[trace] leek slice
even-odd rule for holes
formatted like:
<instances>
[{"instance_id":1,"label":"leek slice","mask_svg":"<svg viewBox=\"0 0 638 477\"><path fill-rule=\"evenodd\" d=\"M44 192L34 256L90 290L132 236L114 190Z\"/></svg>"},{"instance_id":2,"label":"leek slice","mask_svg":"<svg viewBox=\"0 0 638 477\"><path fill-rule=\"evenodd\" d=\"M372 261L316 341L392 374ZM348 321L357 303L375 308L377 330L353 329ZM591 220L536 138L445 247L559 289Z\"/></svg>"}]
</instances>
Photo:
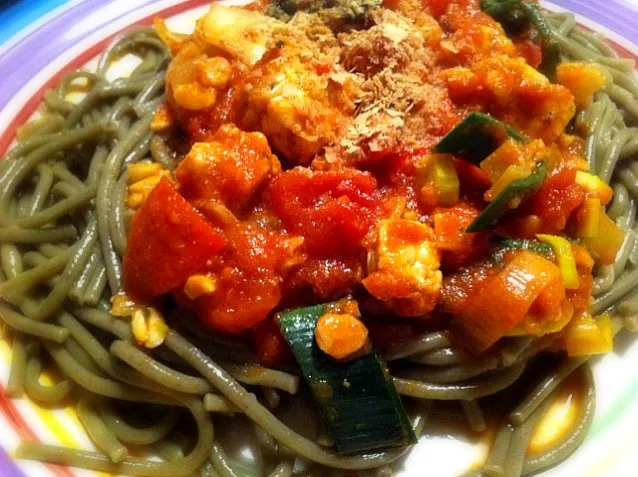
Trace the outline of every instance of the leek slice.
<instances>
[{"instance_id":1,"label":"leek slice","mask_svg":"<svg viewBox=\"0 0 638 477\"><path fill-rule=\"evenodd\" d=\"M432 152L449 154L477 165L496 150L504 141L510 138L523 143L529 143L528 138L514 128L502 122L487 114L476 112L472 112L435 145Z\"/></svg>"},{"instance_id":2,"label":"leek slice","mask_svg":"<svg viewBox=\"0 0 638 477\"><path fill-rule=\"evenodd\" d=\"M318 405L321 414L332 435L339 452L350 453L367 451L395 446L405 446L416 443L416 438L402 403L385 364L377 354L373 353L348 361L335 361L320 350L315 340L315 330L318 319L326 311L328 304L309 307L278 313L276 320L282 332L292 349L306 381Z\"/></svg>"},{"instance_id":3,"label":"leek slice","mask_svg":"<svg viewBox=\"0 0 638 477\"><path fill-rule=\"evenodd\" d=\"M466 230L466 232L471 233L483 231L493 226L507 212L514 207L513 202L517 207L524 198L533 193L541 186L548 174L547 165L543 162L539 162L535 170L529 177L519 179L512 182L479 214Z\"/></svg>"}]
</instances>

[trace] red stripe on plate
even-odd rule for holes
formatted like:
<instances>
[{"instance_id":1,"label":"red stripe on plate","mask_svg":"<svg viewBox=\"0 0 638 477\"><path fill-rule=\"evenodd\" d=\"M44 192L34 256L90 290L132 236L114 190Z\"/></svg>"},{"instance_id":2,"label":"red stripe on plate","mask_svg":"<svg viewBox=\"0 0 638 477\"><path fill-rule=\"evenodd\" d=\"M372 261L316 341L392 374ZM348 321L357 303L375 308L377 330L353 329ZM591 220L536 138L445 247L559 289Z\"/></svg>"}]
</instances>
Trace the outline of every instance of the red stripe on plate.
<instances>
[{"instance_id":1,"label":"red stripe on plate","mask_svg":"<svg viewBox=\"0 0 638 477\"><path fill-rule=\"evenodd\" d=\"M40 442L39 438L29 426L27 422L23 419L19 411L12 400L6 396L6 390L0 383L0 410L11 424L13 429L17 432L22 439L27 440ZM73 473L67 467L49 464L45 464L48 469L55 475L59 477L78 477Z\"/></svg>"},{"instance_id":2,"label":"red stripe on plate","mask_svg":"<svg viewBox=\"0 0 638 477\"><path fill-rule=\"evenodd\" d=\"M83 52L77 57L63 67L49 79L45 83L25 104L8 125L5 131L0 138L0 157L4 154L15 137L18 127L26 122L42 102L46 91L56 85L59 84L64 75L82 66L96 56L116 37L124 31L136 26L147 26L152 24L154 17L160 16L167 17L181 13L202 6L210 4L210 0L194 0L172 6L141 19L121 29L95 44Z\"/></svg>"},{"instance_id":3,"label":"red stripe on plate","mask_svg":"<svg viewBox=\"0 0 638 477\"><path fill-rule=\"evenodd\" d=\"M638 53L634 53L623 46L607 38L606 37L605 41L610 44L610 45L618 54L621 58L625 58L632 59L638 61ZM595 30L589 27L579 23L578 24L579 27L589 32L595 32Z\"/></svg>"}]
</instances>

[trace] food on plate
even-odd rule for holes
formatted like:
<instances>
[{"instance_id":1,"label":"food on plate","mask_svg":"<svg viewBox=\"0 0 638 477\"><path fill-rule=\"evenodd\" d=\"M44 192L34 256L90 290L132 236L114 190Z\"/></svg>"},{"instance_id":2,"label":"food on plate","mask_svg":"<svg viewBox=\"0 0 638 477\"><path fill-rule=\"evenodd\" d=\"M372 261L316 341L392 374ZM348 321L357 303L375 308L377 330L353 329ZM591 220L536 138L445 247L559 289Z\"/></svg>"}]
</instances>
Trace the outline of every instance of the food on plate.
<instances>
[{"instance_id":1,"label":"food on plate","mask_svg":"<svg viewBox=\"0 0 638 477\"><path fill-rule=\"evenodd\" d=\"M241 7L213 4L189 35L175 33L158 17L154 27L130 31L104 52L96 71L75 71L47 95L38 116L25 125L0 166L0 314L14 345L7 395L56 406L72 402L97 451L67 449L31 441L20 443L16 456L107 472L146 476L222 476L393 475L401 471L403 457L435 420L466 422L465 431L492 437L488 456L466 475L528 475L560 463L582 442L593 417L595 397L588 357L610 352L618 330L636 330L636 170L625 160L634 156L638 92L629 61L621 58L597 35L575 28L571 15L545 13L536 2L519 0L350 0L303 2L275 0ZM542 446L532 437L561 394L568 390L575 420ZM130 53L140 60L132 72L109 81L120 59ZM46 372L55 376L52 386L39 383Z\"/></svg>"}]
</instances>

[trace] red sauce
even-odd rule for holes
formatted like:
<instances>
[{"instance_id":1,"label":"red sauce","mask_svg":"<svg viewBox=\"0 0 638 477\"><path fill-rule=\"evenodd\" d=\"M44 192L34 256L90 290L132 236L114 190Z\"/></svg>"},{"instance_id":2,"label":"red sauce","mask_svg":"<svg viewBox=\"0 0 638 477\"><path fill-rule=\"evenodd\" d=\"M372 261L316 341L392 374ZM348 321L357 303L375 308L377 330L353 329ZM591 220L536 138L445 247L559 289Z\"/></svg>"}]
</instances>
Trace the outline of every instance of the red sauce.
<instances>
[{"instance_id":1,"label":"red sauce","mask_svg":"<svg viewBox=\"0 0 638 477\"><path fill-rule=\"evenodd\" d=\"M370 325L372 340L391 342L412 332L410 324L391 324L396 317L424 320L439 312L462 316L464 307L484 282L492 283L504 268L487 260L492 232L469 234L464 231L485 207L484 193L493 185L482 168L455 158L454 162L460 190L458 203L442 207L431 184L425 184L420 164L433 146L471 110L485 111L518 127L533 139L542 138L553 156L549 178L532 198L508 214L498 230L519 237L533 237L536 232L562 234L586 193L575 181L579 141L567 140L563 130L574 113L573 97L567 88L549 82L533 69L541 62L539 45L526 38L510 41L498 23L480 11L478 0L426 0L413 17L416 25L424 29L424 47L432 50L423 80L442 99L421 98L431 112L423 121L418 148L392 144L386 149L374 149L374 135L361 144L366 157L356 161L338 149L322 152L354 116L353 85L333 80L334 66L316 59L306 64L294 56L293 45L281 42L252 66L201 44L196 34L179 47L168 74L168 104L179 127L188 134L192 148L175 173L175 185L189 212L175 211L173 224L157 223L144 210L162 211L162 201L143 206L135 219L125 266L127 288L150 296L172 291L181 305L194 309L205 325L228 334L250 331L262 361L272 365L286 357L285 346L271 318L278 309L327 301L353 294L374 304L387 319ZM554 313L568 299L575 309L586 309L592 286L591 267L579 266L581 288L567 291L553 280L529 308L535 316ZM314 107L281 116L274 101L268 104L268 92L278 87L272 78L288 75L289 89ZM190 299L181 291L189 274L207 275L215 284L215 292ZM172 239L189 242L197 251L182 252L190 259L180 259ZM407 16L413 3L397 1L386 4ZM206 230L206 249L193 234ZM206 68L213 64L220 65L222 74ZM156 248L168 243L163 253ZM191 232L175 233L182 227Z\"/></svg>"}]
</instances>

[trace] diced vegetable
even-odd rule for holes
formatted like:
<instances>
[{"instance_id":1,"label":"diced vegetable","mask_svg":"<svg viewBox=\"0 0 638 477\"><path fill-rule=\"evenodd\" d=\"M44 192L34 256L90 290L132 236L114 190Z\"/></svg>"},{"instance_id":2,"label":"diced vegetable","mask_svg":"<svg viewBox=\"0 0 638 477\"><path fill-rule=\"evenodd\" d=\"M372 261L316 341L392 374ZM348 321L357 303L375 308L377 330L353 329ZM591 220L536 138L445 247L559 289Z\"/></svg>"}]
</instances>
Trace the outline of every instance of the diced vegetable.
<instances>
[{"instance_id":1,"label":"diced vegetable","mask_svg":"<svg viewBox=\"0 0 638 477\"><path fill-rule=\"evenodd\" d=\"M598 232L595 237L587 238L583 240L585 244L590 251L599 262L604 265L613 264L624 240L624 233L602 210L599 217Z\"/></svg>"},{"instance_id":2,"label":"diced vegetable","mask_svg":"<svg viewBox=\"0 0 638 477\"><path fill-rule=\"evenodd\" d=\"M613 189L601 179L598 176L581 171L577 171L575 180L577 184L584 188L588 193L590 197L595 197L599 198L602 205L608 204L612 197L613 193Z\"/></svg>"},{"instance_id":3,"label":"diced vegetable","mask_svg":"<svg viewBox=\"0 0 638 477\"><path fill-rule=\"evenodd\" d=\"M591 272L595 263L594 260L588 250L584 247L576 244L572 244L574 256L578 269L583 269L583 270Z\"/></svg>"},{"instance_id":4,"label":"diced vegetable","mask_svg":"<svg viewBox=\"0 0 638 477\"><path fill-rule=\"evenodd\" d=\"M542 232L541 228L542 224L541 219L539 216L532 214L515 214L515 216L510 217L502 223L505 235L510 236L531 239L535 237L536 234Z\"/></svg>"},{"instance_id":5,"label":"diced vegetable","mask_svg":"<svg viewBox=\"0 0 638 477\"><path fill-rule=\"evenodd\" d=\"M572 244L572 248L579 276L580 286L578 290L569 290L567 293L567 298L572 305L576 314L589 309L590 305L593 288L593 281L592 270L595 262L588 250L583 246Z\"/></svg>"},{"instance_id":6,"label":"diced vegetable","mask_svg":"<svg viewBox=\"0 0 638 477\"><path fill-rule=\"evenodd\" d=\"M522 144L511 139L502 144L497 150L481 162L480 166L488 175L492 184L490 188L483 196L486 201L490 202L510 184L515 180L529 176L536 166L547 154L547 150L542 140L535 140L527 144Z\"/></svg>"},{"instance_id":7,"label":"diced vegetable","mask_svg":"<svg viewBox=\"0 0 638 477\"><path fill-rule=\"evenodd\" d=\"M520 7L521 0L481 0L480 4L481 10L492 17L500 23L505 31L510 35L517 35L522 33L530 27L530 21L528 16Z\"/></svg>"},{"instance_id":8,"label":"diced vegetable","mask_svg":"<svg viewBox=\"0 0 638 477\"><path fill-rule=\"evenodd\" d=\"M436 210L433 215L434 233L437 247L443 250L453 251L458 252L473 245L472 235L466 233L466 228L478 214L477 210L473 207L466 203L462 203L457 206L449 208L441 208Z\"/></svg>"},{"instance_id":9,"label":"diced vegetable","mask_svg":"<svg viewBox=\"0 0 638 477\"><path fill-rule=\"evenodd\" d=\"M525 158L530 155L533 160L535 150L528 152L526 146L534 146L534 149L538 149L538 145L542 145L541 141L534 141L526 145L509 138L491 154L480 163L480 168L486 173L493 185L505 172L510 166L519 164L525 162ZM534 165L536 161L529 161Z\"/></svg>"},{"instance_id":10,"label":"diced vegetable","mask_svg":"<svg viewBox=\"0 0 638 477\"><path fill-rule=\"evenodd\" d=\"M517 180L526 178L531 174L535 167L535 164L516 164L508 167L499 178L495 181L493 185L484 195L484 199L489 202L493 202L497 196L501 193L512 183Z\"/></svg>"},{"instance_id":11,"label":"diced vegetable","mask_svg":"<svg viewBox=\"0 0 638 477\"><path fill-rule=\"evenodd\" d=\"M551 27L541 12L537 4L521 0L480 0L481 9L500 23L508 33L517 35L533 26L536 30L541 42L543 57L539 70L545 74L552 82L556 77L556 69L560 61L560 47L557 39L553 32Z\"/></svg>"},{"instance_id":12,"label":"diced vegetable","mask_svg":"<svg viewBox=\"0 0 638 477\"><path fill-rule=\"evenodd\" d=\"M366 346L368 335L368 331L364 324L356 317L346 313L335 313L330 311L320 316L315 331L315 337L318 345L321 350L328 355L338 360L342 360L351 357L361 351Z\"/></svg>"},{"instance_id":13,"label":"diced vegetable","mask_svg":"<svg viewBox=\"0 0 638 477\"><path fill-rule=\"evenodd\" d=\"M258 189L270 179L281 171L279 160L271 151L266 137L261 133L241 131L231 124L226 124L219 128L209 141L195 143L175 171L175 177L180 186L180 192L190 201L198 200L219 202L234 213L240 212L243 206L252 199Z\"/></svg>"},{"instance_id":14,"label":"diced vegetable","mask_svg":"<svg viewBox=\"0 0 638 477\"><path fill-rule=\"evenodd\" d=\"M528 139L514 128L498 120L487 114L476 112L472 112L465 119L451 130L432 150L437 153L450 154L473 163L478 164L497 149L508 137L527 144Z\"/></svg>"},{"instance_id":15,"label":"diced vegetable","mask_svg":"<svg viewBox=\"0 0 638 477\"><path fill-rule=\"evenodd\" d=\"M495 263L502 263L504 259L504 254L509 251L516 250L527 250L538 254L550 260L554 258L554 252L551 246L536 240L504 238L500 238L495 240L495 248L490 257Z\"/></svg>"},{"instance_id":16,"label":"diced vegetable","mask_svg":"<svg viewBox=\"0 0 638 477\"><path fill-rule=\"evenodd\" d=\"M267 200L273 211L282 221L288 231L304 237L306 250L314 256L328 257L357 250L366 235L374 225L378 204L372 195L377 185L376 180L368 173L352 169L328 171L312 171L302 168L293 168L277 175L268 186Z\"/></svg>"},{"instance_id":17,"label":"diced vegetable","mask_svg":"<svg viewBox=\"0 0 638 477\"><path fill-rule=\"evenodd\" d=\"M538 234L537 237L541 242L551 246L557 259L565 284L565 287L572 290L580 288L580 282L575 260L571 244L568 240L562 237L548 234Z\"/></svg>"},{"instance_id":18,"label":"diced vegetable","mask_svg":"<svg viewBox=\"0 0 638 477\"><path fill-rule=\"evenodd\" d=\"M599 67L594 64L580 63L561 63L557 68L557 83L562 85L569 89L574 97L576 107L581 110L585 108L591 103L594 94L606 85L606 79Z\"/></svg>"},{"instance_id":19,"label":"diced vegetable","mask_svg":"<svg viewBox=\"0 0 638 477\"><path fill-rule=\"evenodd\" d=\"M560 331L567 325L572 318L574 313L573 307L570 301L566 300L567 294L562 277L559 274L554 281L544 288L532 305L526 318L519 327L524 333L539 336Z\"/></svg>"},{"instance_id":20,"label":"diced vegetable","mask_svg":"<svg viewBox=\"0 0 638 477\"><path fill-rule=\"evenodd\" d=\"M215 293L202 295L195 302L195 307L200 321L205 325L217 331L232 334L237 334L248 330L266 319L270 315L281 299L281 277L272 270L264 269L260 271L251 273L236 267L225 267L222 273L217 276Z\"/></svg>"},{"instance_id":21,"label":"diced vegetable","mask_svg":"<svg viewBox=\"0 0 638 477\"><path fill-rule=\"evenodd\" d=\"M437 204L443 206L453 206L459 199L459 179L454 164L452 156L445 154L433 154L423 158L423 160L416 166L423 186L433 185L436 191Z\"/></svg>"},{"instance_id":22,"label":"diced vegetable","mask_svg":"<svg viewBox=\"0 0 638 477\"><path fill-rule=\"evenodd\" d=\"M562 339L564 348L570 357L582 356L586 356L611 352L613 347L613 332L611 318L608 314L604 314L597 317L593 317L586 312L572 319L572 320L563 332Z\"/></svg>"},{"instance_id":23,"label":"diced vegetable","mask_svg":"<svg viewBox=\"0 0 638 477\"><path fill-rule=\"evenodd\" d=\"M223 236L208 223L176 190L168 179L163 178L153 190L133 218L128 244L124 258L124 277L127 289L144 296L152 297L162 295L184 284L189 277L204 270L208 261L223 249L225 242Z\"/></svg>"},{"instance_id":24,"label":"diced vegetable","mask_svg":"<svg viewBox=\"0 0 638 477\"><path fill-rule=\"evenodd\" d=\"M315 330L319 317L331 309L331 305L318 305L311 307L287 311L277 315L276 320L293 351L298 363L318 405L324 420L331 432L338 450L343 453L362 452L392 446L404 446L417 442L400 398L395 389L385 364L377 354L369 354L346 362L337 362L321 351L315 340Z\"/></svg>"},{"instance_id":25,"label":"diced vegetable","mask_svg":"<svg viewBox=\"0 0 638 477\"><path fill-rule=\"evenodd\" d=\"M595 238L598 233L599 222L602 209L601 208L601 200L597 197L588 197L578 211L576 217L576 227L575 234L577 238Z\"/></svg>"},{"instance_id":26,"label":"diced vegetable","mask_svg":"<svg viewBox=\"0 0 638 477\"><path fill-rule=\"evenodd\" d=\"M545 180L536 193L530 200L530 206L528 212L541 218L540 233L558 234L563 231L574 210L583 202L586 196L585 190L575 182L577 170L573 168L567 168L555 172Z\"/></svg>"},{"instance_id":27,"label":"diced vegetable","mask_svg":"<svg viewBox=\"0 0 638 477\"><path fill-rule=\"evenodd\" d=\"M184 286L184 291L190 300L195 300L201 296L213 294L217 288L217 280L212 276L200 274L195 275L191 275L187 280Z\"/></svg>"},{"instance_id":28,"label":"diced vegetable","mask_svg":"<svg viewBox=\"0 0 638 477\"><path fill-rule=\"evenodd\" d=\"M478 354L486 350L502 337L509 333L524 320L532 305L544 289L561 280L561 272L555 264L535 253L528 251L519 251L499 273L488 278L478 286L473 288L460 309L460 313L454 317L454 322L466 338L465 342L470 350Z\"/></svg>"},{"instance_id":29,"label":"diced vegetable","mask_svg":"<svg viewBox=\"0 0 638 477\"><path fill-rule=\"evenodd\" d=\"M136 210L144 203L150 193L159 182L162 177L168 177L168 172L160 163L145 163L141 162L127 165L128 178L128 182L126 204L129 209Z\"/></svg>"},{"instance_id":30,"label":"diced vegetable","mask_svg":"<svg viewBox=\"0 0 638 477\"><path fill-rule=\"evenodd\" d=\"M434 309L439 299L442 274L440 270L440 253L435 243L433 229L428 225L414 220L398 219L385 219L379 222L375 247L368 254L368 275L362 282L369 293L401 316L410 317L422 317Z\"/></svg>"},{"instance_id":31,"label":"diced vegetable","mask_svg":"<svg viewBox=\"0 0 638 477\"><path fill-rule=\"evenodd\" d=\"M487 173L478 166L464 160L459 159L455 159L454 162L461 189L468 197L482 198L485 191L491 187L491 182Z\"/></svg>"},{"instance_id":32,"label":"diced vegetable","mask_svg":"<svg viewBox=\"0 0 638 477\"><path fill-rule=\"evenodd\" d=\"M467 232L477 232L485 230L494 225L507 211L518 206L521 200L538 189L541 185L547 176L547 167L545 163L541 162L537 166L534 172L526 178L515 180L504 189L481 213L472 223L467 229Z\"/></svg>"},{"instance_id":33,"label":"diced vegetable","mask_svg":"<svg viewBox=\"0 0 638 477\"><path fill-rule=\"evenodd\" d=\"M441 268L448 270L466 266L483 256L489 248L489 239L486 234L480 234L466 233L466 229L480 213L479 208L471 203L463 200L449 208L436 208L432 216L433 220L435 241L437 248L444 251L441 261Z\"/></svg>"},{"instance_id":34,"label":"diced vegetable","mask_svg":"<svg viewBox=\"0 0 638 477\"><path fill-rule=\"evenodd\" d=\"M526 13L530 21L536 29L541 39L542 53L542 61L538 69L547 76L550 81L555 81L556 77L556 71L557 67L560 62L561 50L559 43L550 25L540 10L539 6L534 3L522 1L521 6L522 10Z\"/></svg>"}]
</instances>

